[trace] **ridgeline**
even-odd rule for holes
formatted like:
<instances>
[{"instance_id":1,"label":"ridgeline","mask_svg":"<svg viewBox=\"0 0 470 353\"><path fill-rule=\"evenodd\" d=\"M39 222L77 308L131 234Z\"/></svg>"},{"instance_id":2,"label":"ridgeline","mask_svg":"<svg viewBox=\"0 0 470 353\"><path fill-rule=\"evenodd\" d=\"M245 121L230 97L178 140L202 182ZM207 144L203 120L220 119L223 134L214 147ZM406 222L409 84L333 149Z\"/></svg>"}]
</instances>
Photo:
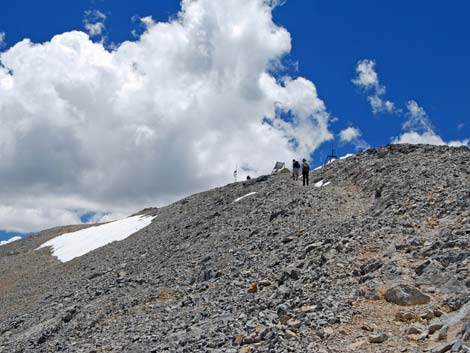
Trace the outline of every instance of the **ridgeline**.
<instances>
[{"instance_id":1,"label":"ridgeline","mask_svg":"<svg viewBox=\"0 0 470 353\"><path fill-rule=\"evenodd\" d=\"M470 340L470 151L466 148L419 145L391 145L366 151L311 172L309 188L283 174L259 177L196 194L163 208L145 210L145 214L157 215L152 224L123 241L115 242L66 263L59 262L48 249L35 250L42 244L60 234L80 229L85 226L58 227L0 247L0 353L62 352L73 353L124 352L128 353L173 352L247 353L254 352L434 352L469 352Z\"/></svg>"}]
</instances>

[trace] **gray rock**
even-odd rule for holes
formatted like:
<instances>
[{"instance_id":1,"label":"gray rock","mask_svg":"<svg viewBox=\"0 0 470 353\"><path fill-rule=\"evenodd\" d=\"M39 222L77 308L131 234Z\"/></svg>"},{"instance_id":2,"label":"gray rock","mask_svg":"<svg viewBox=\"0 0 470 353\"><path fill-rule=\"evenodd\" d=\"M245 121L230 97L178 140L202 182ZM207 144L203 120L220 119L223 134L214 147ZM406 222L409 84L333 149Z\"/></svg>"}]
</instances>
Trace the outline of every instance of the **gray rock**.
<instances>
[{"instance_id":1,"label":"gray rock","mask_svg":"<svg viewBox=\"0 0 470 353\"><path fill-rule=\"evenodd\" d=\"M379 333L377 334L373 334L369 335L369 342L372 343L381 343L385 342L388 338L388 335L384 333Z\"/></svg>"},{"instance_id":2,"label":"gray rock","mask_svg":"<svg viewBox=\"0 0 470 353\"><path fill-rule=\"evenodd\" d=\"M401 284L388 289L385 293L384 297L387 301L395 304L403 306L414 305L426 304L430 302L430 297L422 293L417 289L409 285Z\"/></svg>"},{"instance_id":3,"label":"gray rock","mask_svg":"<svg viewBox=\"0 0 470 353\"><path fill-rule=\"evenodd\" d=\"M415 324L412 325L412 326L408 328L407 333L408 334L414 335L423 333L426 329L424 325L417 323Z\"/></svg>"},{"instance_id":4,"label":"gray rock","mask_svg":"<svg viewBox=\"0 0 470 353\"><path fill-rule=\"evenodd\" d=\"M431 353L444 353L450 351L455 343L456 343L456 341L452 341L434 347L434 348L431 349Z\"/></svg>"},{"instance_id":5,"label":"gray rock","mask_svg":"<svg viewBox=\"0 0 470 353\"><path fill-rule=\"evenodd\" d=\"M428 328L428 330L429 334L433 334L439 330L444 326L442 323L438 322L434 323L432 323Z\"/></svg>"},{"instance_id":6,"label":"gray rock","mask_svg":"<svg viewBox=\"0 0 470 353\"><path fill-rule=\"evenodd\" d=\"M443 326L430 337L425 329L417 338L419 346L426 347L435 339L456 340L450 351L462 353L467 350L470 333L466 298L470 297L470 261L467 257L470 246L470 190L468 182L470 153L469 148L451 148L446 146L392 145L365 151L347 159L339 160L311 173L312 180L328 180L332 182L327 188L301 188L286 175L268 176L232 184L190 196L169 206L145 211L157 215L152 224L123 241L113 243L64 264L51 256L48 249L35 250L44 242L63 233L79 229L84 226L62 227L44 231L17 242L0 247L0 352L40 353L44 352L87 353L105 351L111 353L178 352L236 353L240 350L264 353L311 352L391 351L414 350L407 340L391 336L383 346L365 347L369 333L355 324L358 317L375 326L374 332L405 332L413 324L419 332L418 320L425 320L429 326L439 323ZM384 284L394 287L407 282L412 289L421 286L453 312L446 314L435 310L441 303L411 309L401 318L386 317L382 319L367 317L367 308L381 305ZM234 204L235 198L253 192L257 195ZM253 282L258 286L256 293L246 293ZM242 346L234 346L235 338L240 337ZM375 198L378 189L381 197Z\"/></svg>"}]
</instances>

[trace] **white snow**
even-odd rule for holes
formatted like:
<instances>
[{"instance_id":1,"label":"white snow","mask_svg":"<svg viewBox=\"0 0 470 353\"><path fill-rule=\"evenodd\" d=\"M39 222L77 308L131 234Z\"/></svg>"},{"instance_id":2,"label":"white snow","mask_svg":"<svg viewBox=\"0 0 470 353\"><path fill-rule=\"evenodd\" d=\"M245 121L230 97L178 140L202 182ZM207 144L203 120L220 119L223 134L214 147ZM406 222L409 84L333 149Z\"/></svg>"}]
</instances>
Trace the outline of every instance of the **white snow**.
<instances>
[{"instance_id":1,"label":"white snow","mask_svg":"<svg viewBox=\"0 0 470 353\"><path fill-rule=\"evenodd\" d=\"M8 244L15 241L23 239L21 238L23 237L15 236L13 237L8 240L4 241L0 241L0 246Z\"/></svg>"},{"instance_id":2,"label":"white snow","mask_svg":"<svg viewBox=\"0 0 470 353\"><path fill-rule=\"evenodd\" d=\"M46 247L52 247L52 254L57 257L60 261L65 262L69 261L110 243L116 241L120 241L125 239L151 223L154 217L148 216L134 216L113 222L80 230L75 232L63 234L50 240L39 247L38 249Z\"/></svg>"},{"instance_id":3,"label":"white snow","mask_svg":"<svg viewBox=\"0 0 470 353\"><path fill-rule=\"evenodd\" d=\"M329 165L333 163L339 159L337 158L332 158L334 159L330 159L326 164L327 165Z\"/></svg>"},{"instance_id":4,"label":"white snow","mask_svg":"<svg viewBox=\"0 0 470 353\"><path fill-rule=\"evenodd\" d=\"M327 186L332 183L329 181L325 182L324 180L321 180L314 184L315 187L322 187Z\"/></svg>"},{"instance_id":5,"label":"white snow","mask_svg":"<svg viewBox=\"0 0 470 353\"><path fill-rule=\"evenodd\" d=\"M343 156L338 159L342 159L340 160L344 159L354 156L354 154L347 154Z\"/></svg>"},{"instance_id":6,"label":"white snow","mask_svg":"<svg viewBox=\"0 0 470 353\"><path fill-rule=\"evenodd\" d=\"M243 199L247 197L251 196L257 193L258 192L252 192L250 193L249 193L245 195L234 200L234 203L238 202Z\"/></svg>"},{"instance_id":7,"label":"white snow","mask_svg":"<svg viewBox=\"0 0 470 353\"><path fill-rule=\"evenodd\" d=\"M338 160L342 160L356 155L354 154L347 154L345 155L328 161L326 165L327 165L328 165ZM321 169L325 166L325 165L321 165L314 169L314 171Z\"/></svg>"}]
</instances>

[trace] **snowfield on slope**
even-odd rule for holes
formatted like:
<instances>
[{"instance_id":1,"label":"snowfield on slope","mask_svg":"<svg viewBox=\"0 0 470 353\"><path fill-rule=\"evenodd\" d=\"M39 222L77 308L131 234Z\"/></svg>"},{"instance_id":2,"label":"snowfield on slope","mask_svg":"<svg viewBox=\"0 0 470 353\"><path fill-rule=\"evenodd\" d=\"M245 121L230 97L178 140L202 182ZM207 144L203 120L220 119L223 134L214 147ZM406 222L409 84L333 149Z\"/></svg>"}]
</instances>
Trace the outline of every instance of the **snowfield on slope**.
<instances>
[{"instance_id":1,"label":"snowfield on slope","mask_svg":"<svg viewBox=\"0 0 470 353\"><path fill-rule=\"evenodd\" d=\"M52 255L57 257L60 261L65 262L69 261L110 243L116 241L120 241L125 239L151 223L154 217L148 216L135 216L97 226L90 227L79 231L63 234L46 242L37 249L52 247Z\"/></svg>"},{"instance_id":2,"label":"snowfield on slope","mask_svg":"<svg viewBox=\"0 0 470 353\"><path fill-rule=\"evenodd\" d=\"M15 236L13 237L8 240L4 241L0 241L0 246L8 244L15 241L23 239L21 238L23 237Z\"/></svg>"}]
</instances>

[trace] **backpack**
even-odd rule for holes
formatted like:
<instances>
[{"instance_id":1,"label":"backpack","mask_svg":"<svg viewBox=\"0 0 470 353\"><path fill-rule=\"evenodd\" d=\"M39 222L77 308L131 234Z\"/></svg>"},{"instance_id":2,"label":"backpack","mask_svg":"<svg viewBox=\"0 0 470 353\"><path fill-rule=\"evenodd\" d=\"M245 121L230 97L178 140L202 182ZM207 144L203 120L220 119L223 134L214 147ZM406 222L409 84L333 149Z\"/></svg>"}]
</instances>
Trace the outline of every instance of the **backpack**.
<instances>
[{"instance_id":1,"label":"backpack","mask_svg":"<svg viewBox=\"0 0 470 353\"><path fill-rule=\"evenodd\" d=\"M310 167L308 163L309 162L303 162L302 167L302 172L307 173L310 171Z\"/></svg>"},{"instance_id":2,"label":"backpack","mask_svg":"<svg viewBox=\"0 0 470 353\"><path fill-rule=\"evenodd\" d=\"M300 165L298 161L296 161L293 166L295 168L300 168Z\"/></svg>"}]
</instances>

